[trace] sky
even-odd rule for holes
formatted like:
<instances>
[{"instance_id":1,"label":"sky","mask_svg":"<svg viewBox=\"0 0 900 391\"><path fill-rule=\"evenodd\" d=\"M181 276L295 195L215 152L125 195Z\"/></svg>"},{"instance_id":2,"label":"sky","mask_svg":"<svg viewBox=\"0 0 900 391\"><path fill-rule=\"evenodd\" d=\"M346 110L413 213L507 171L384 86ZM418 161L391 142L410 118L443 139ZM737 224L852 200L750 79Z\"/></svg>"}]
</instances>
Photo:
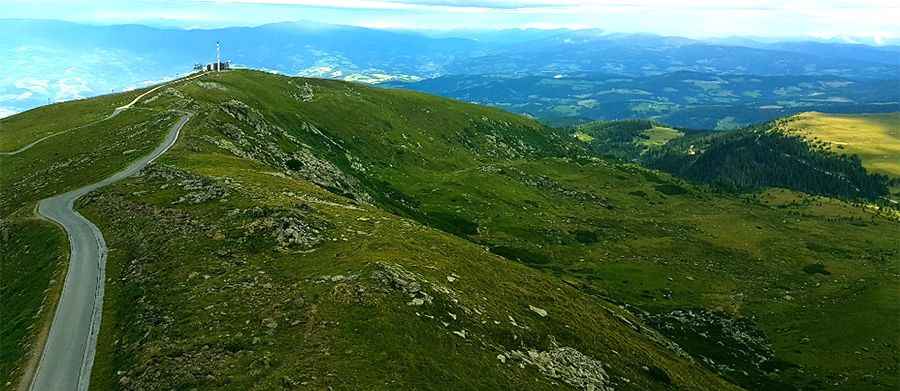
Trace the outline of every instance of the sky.
<instances>
[{"instance_id":1,"label":"sky","mask_svg":"<svg viewBox=\"0 0 900 391\"><path fill-rule=\"evenodd\" d=\"M56 19L98 24L138 23L159 26L198 28L259 25L272 22L309 20L324 23L383 28L429 30L524 28L597 28L613 32L642 32L699 38L737 36L772 37L863 37L874 43L900 38L900 0L706 0L684 1L650 0L252 0L7 0L1 0L5 18Z\"/></svg>"}]
</instances>

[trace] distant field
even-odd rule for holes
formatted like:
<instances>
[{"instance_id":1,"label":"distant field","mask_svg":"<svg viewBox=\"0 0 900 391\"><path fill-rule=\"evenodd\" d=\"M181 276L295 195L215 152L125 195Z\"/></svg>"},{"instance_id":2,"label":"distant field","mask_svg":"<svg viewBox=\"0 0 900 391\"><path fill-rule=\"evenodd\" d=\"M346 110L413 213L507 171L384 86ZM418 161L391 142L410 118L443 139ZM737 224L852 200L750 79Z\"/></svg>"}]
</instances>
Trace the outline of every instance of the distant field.
<instances>
[{"instance_id":1,"label":"distant field","mask_svg":"<svg viewBox=\"0 0 900 391\"><path fill-rule=\"evenodd\" d=\"M817 139L831 143L832 150L849 154L855 154L859 156L864 166L871 171L885 174L896 177L900 177L900 113L853 115L839 115L816 113L805 113L797 116L795 121L789 123L790 130L809 139Z\"/></svg>"},{"instance_id":2,"label":"distant field","mask_svg":"<svg viewBox=\"0 0 900 391\"><path fill-rule=\"evenodd\" d=\"M664 145L670 141L677 138L681 137L685 134L672 128L656 126L652 128L644 131L641 133L649 138L637 142L646 147L654 147Z\"/></svg>"},{"instance_id":3,"label":"distant field","mask_svg":"<svg viewBox=\"0 0 900 391\"><path fill-rule=\"evenodd\" d=\"M594 137L588 134L581 131L576 131L574 135L574 137L580 141L588 143L589 142L593 141Z\"/></svg>"}]
</instances>

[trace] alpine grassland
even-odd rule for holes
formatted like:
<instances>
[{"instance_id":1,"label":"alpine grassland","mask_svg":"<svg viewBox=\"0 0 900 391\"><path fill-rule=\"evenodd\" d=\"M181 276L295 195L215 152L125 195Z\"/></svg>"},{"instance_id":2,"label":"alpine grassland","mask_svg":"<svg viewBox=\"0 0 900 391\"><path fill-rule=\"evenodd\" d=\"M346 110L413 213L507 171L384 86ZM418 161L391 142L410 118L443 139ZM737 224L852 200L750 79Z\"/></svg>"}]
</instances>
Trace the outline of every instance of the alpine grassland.
<instances>
[{"instance_id":1,"label":"alpine grassland","mask_svg":"<svg viewBox=\"0 0 900 391\"><path fill-rule=\"evenodd\" d=\"M174 147L138 175L90 194L79 201L76 209L100 228L108 245L106 296L92 381L93 389L437 389L728 390L895 389L898 385L900 315L900 221L889 205L873 209L867 201L840 199L773 187L735 193L647 168L608 153L594 141L619 137L601 125L556 130L521 115L423 94L338 81L289 77L256 71L238 70L211 74L159 90L105 127L91 126L47 140L25 153L0 162L23 167L2 176L4 190L15 184L18 194L1 209L20 225L35 200L103 174L74 164L57 166L67 175L41 174L48 185L22 179L36 168L60 161L80 161L71 154L94 156L97 167L112 167L156 143L180 111L194 113ZM620 141L641 154L687 137L680 131L637 121ZM43 240L17 229L8 231L15 244ZM50 272L35 271L45 286Z\"/></svg>"}]
</instances>

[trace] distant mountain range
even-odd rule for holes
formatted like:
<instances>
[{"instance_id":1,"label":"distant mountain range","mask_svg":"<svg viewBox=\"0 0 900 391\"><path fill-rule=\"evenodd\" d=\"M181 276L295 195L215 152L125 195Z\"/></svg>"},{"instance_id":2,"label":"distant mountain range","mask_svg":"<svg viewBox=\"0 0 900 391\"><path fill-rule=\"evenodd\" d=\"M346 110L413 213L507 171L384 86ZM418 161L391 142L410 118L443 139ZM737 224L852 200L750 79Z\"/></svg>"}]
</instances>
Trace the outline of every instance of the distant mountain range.
<instances>
[{"instance_id":1,"label":"distant mountain range","mask_svg":"<svg viewBox=\"0 0 900 391\"><path fill-rule=\"evenodd\" d=\"M849 112L881 112L900 111L900 79L884 80L851 79L843 77L818 75L800 76L768 76L721 74L680 71L661 75L633 76L582 73L573 75L507 77L487 75L452 75L410 83L394 82L385 85L416 90L499 107L512 111L528 114L554 124L568 124L600 119L605 120L649 118L680 127L710 129L731 129L804 111Z\"/></svg>"},{"instance_id":2,"label":"distant mountain range","mask_svg":"<svg viewBox=\"0 0 900 391\"><path fill-rule=\"evenodd\" d=\"M574 77L597 74L632 77L657 77L666 73L695 72L717 75L749 74L767 76L827 76L857 80L900 79L900 46L878 47L854 44L812 42L768 43L746 40L739 45L642 34L612 34L597 30L513 30L428 34L301 22L204 30L163 29L137 25L96 26L56 21L0 19L0 67L6 71L0 77L0 116L55 101L87 97L143 85L189 71L194 64L213 60L215 41L222 41L224 58L239 66L272 70L286 74L343 79L370 83L420 80L452 75ZM452 97L452 91L434 91Z\"/></svg>"},{"instance_id":3,"label":"distant mountain range","mask_svg":"<svg viewBox=\"0 0 900 391\"><path fill-rule=\"evenodd\" d=\"M632 76L653 75L681 71L692 71L722 74L791 75L827 75L860 78L884 78L889 74L897 75L900 59L898 47L873 47L861 45L811 43L781 44L759 44L754 47L723 45L677 37L664 37L647 34L610 34L590 30L568 32L542 39L502 47L485 56L476 56L454 63L448 73L517 75L545 73L598 72Z\"/></svg>"}]
</instances>

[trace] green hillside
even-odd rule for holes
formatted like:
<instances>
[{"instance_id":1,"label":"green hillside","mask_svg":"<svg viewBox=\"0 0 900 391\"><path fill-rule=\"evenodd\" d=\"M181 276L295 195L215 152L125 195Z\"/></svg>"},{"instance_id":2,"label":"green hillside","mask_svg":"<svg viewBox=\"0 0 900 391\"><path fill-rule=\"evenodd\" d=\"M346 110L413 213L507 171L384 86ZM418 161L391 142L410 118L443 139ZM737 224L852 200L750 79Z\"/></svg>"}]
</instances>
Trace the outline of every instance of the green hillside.
<instances>
[{"instance_id":1,"label":"green hillside","mask_svg":"<svg viewBox=\"0 0 900 391\"><path fill-rule=\"evenodd\" d=\"M28 221L34 201L102 174L80 163L112 168L157 141L174 118L173 109L195 112L175 147L141 175L83 198L77 209L101 228L109 246L106 299L92 387L96 389L532 389L637 390L668 389L894 389L898 384L898 304L900 252L898 217L828 198L774 190L748 196L720 194L658 172L601 158L566 131L551 129L518 115L406 91L375 89L351 83L286 77L252 71L231 71L166 88L116 120L115 126L85 127L14 157L0 157L0 164L22 167L0 177L0 185L16 192L1 205L6 220ZM1 132L25 139L24 125L5 125ZM69 163L41 173L58 155ZM86 142L85 146L65 148L63 143ZM5 364L22 359L4 354Z\"/></svg>"},{"instance_id":2,"label":"green hillside","mask_svg":"<svg viewBox=\"0 0 900 391\"><path fill-rule=\"evenodd\" d=\"M890 177L868 171L858 156L836 152L824 145L781 130L787 120L779 120L752 127L726 132L703 133L675 140L642 156L641 161L648 167L663 170L688 179L711 184L727 190L752 191L769 187L787 188L812 194L853 199L879 199L889 195Z\"/></svg>"},{"instance_id":3,"label":"green hillside","mask_svg":"<svg viewBox=\"0 0 900 391\"><path fill-rule=\"evenodd\" d=\"M621 121L596 121L576 126L574 130L574 137L584 143L594 153L605 156L612 156L624 160L637 160L650 149L662 147L671 141L683 137L684 132L664 126L653 121L643 120L623 120Z\"/></svg>"},{"instance_id":4,"label":"green hillside","mask_svg":"<svg viewBox=\"0 0 900 391\"><path fill-rule=\"evenodd\" d=\"M783 122L782 131L800 136L812 142L824 143L824 146L834 153L856 155L860 158L862 165L871 171L890 176L893 180L893 199L900 199L900 113L853 115L840 115L817 113L803 113Z\"/></svg>"}]
</instances>

